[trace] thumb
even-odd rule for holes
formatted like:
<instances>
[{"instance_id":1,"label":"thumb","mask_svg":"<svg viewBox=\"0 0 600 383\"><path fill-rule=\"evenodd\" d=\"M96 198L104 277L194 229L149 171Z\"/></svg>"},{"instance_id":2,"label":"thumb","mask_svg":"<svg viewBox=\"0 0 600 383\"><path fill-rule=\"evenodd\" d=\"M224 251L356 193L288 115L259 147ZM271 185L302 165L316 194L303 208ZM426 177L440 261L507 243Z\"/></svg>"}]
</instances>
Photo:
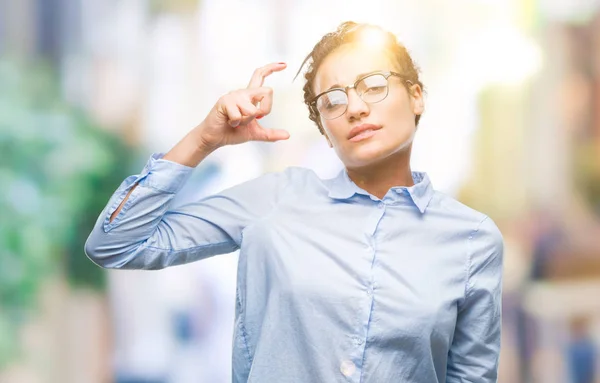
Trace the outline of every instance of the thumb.
<instances>
[{"instance_id":1,"label":"thumb","mask_svg":"<svg viewBox=\"0 0 600 383\"><path fill-rule=\"evenodd\" d=\"M285 130L279 129L271 129L265 128L260 124L258 123L257 119L252 119L247 127L250 138L250 140L255 141L273 142L281 140L287 140L290 136L289 132Z\"/></svg>"},{"instance_id":2,"label":"thumb","mask_svg":"<svg viewBox=\"0 0 600 383\"><path fill-rule=\"evenodd\" d=\"M263 128L262 134L258 135L256 140L259 141L272 142L289 139L290 135L288 131L280 129L267 129Z\"/></svg>"},{"instance_id":3,"label":"thumb","mask_svg":"<svg viewBox=\"0 0 600 383\"><path fill-rule=\"evenodd\" d=\"M275 142L276 141L286 140L290 138L290 134L287 130L279 129L267 129L262 127L257 130L255 134L253 134L253 141Z\"/></svg>"}]
</instances>

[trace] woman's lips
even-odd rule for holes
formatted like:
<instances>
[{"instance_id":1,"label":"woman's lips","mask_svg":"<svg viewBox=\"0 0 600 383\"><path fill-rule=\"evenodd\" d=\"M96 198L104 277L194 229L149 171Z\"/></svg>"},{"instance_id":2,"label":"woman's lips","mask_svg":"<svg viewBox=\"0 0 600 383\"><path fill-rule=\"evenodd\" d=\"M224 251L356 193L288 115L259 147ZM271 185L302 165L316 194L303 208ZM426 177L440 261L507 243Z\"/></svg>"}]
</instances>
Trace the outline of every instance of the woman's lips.
<instances>
[{"instance_id":1,"label":"woman's lips","mask_svg":"<svg viewBox=\"0 0 600 383\"><path fill-rule=\"evenodd\" d=\"M355 142L361 141L369 138L376 134L377 130L368 129L359 133L351 138L350 137L350 141Z\"/></svg>"},{"instance_id":2,"label":"woman's lips","mask_svg":"<svg viewBox=\"0 0 600 383\"><path fill-rule=\"evenodd\" d=\"M381 126L370 124L362 124L355 127L349 132L348 137L349 141L355 142L363 140L373 136L377 130L381 129Z\"/></svg>"}]
</instances>

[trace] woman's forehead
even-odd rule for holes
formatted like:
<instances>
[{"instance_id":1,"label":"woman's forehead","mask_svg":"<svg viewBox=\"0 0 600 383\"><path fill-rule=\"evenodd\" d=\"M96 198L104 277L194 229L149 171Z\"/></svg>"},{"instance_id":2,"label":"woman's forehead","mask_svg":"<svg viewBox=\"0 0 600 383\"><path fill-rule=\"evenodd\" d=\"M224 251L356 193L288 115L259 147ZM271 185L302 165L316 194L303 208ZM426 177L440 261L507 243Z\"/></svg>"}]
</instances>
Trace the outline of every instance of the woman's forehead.
<instances>
[{"instance_id":1,"label":"woman's forehead","mask_svg":"<svg viewBox=\"0 0 600 383\"><path fill-rule=\"evenodd\" d=\"M314 91L319 93L335 86L345 86L353 83L362 74L380 70L385 71L395 69L391 58L389 52L383 49L374 49L367 47L347 44L338 48L329 54L323 61L319 67L315 78Z\"/></svg>"}]
</instances>

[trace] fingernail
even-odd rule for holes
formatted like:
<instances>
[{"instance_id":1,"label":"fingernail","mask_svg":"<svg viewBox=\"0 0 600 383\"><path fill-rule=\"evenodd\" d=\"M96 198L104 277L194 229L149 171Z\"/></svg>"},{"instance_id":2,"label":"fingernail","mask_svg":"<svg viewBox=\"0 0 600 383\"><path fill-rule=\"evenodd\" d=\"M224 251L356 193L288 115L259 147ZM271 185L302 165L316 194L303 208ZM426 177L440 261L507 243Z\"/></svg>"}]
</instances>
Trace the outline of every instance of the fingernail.
<instances>
[{"instance_id":1,"label":"fingernail","mask_svg":"<svg viewBox=\"0 0 600 383\"><path fill-rule=\"evenodd\" d=\"M284 64L284 65L287 63L283 62L279 62L278 64Z\"/></svg>"},{"instance_id":2,"label":"fingernail","mask_svg":"<svg viewBox=\"0 0 600 383\"><path fill-rule=\"evenodd\" d=\"M260 115L255 117L257 118L255 119L260 119L264 117L264 115Z\"/></svg>"}]
</instances>

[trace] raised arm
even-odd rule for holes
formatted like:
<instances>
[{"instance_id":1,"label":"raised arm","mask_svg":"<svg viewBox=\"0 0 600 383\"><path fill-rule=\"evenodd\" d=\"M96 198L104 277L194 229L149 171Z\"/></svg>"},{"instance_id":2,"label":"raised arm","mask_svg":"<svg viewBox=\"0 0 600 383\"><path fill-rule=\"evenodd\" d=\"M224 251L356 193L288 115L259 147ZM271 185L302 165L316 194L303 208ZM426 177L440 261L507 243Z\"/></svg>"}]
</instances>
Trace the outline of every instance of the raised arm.
<instances>
[{"instance_id":1,"label":"raised arm","mask_svg":"<svg viewBox=\"0 0 600 383\"><path fill-rule=\"evenodd\" d=\"M256 70L247 88L230 92L219 99L202 123L192 130L164 156L158 155L153 156L139 175L128 177L115 192L100 215L86 243L85 250L89 258L102 267L154 269L189 262L212 255L233 251L239 246L241 231L257 217L268 211L276 201L278 190L285 184L283 175L267 175L175 210L170 208L174 196L183 186L196 166L213 151L223 146L243 143L249 141L265 141L272 142L289 138L287 131L266 129L259 124L257 119L271 112L272 102L272 88L263 87L264 79L273 72L283 70L286 64L274 63Z\"/></svg>"}]
</instances>

